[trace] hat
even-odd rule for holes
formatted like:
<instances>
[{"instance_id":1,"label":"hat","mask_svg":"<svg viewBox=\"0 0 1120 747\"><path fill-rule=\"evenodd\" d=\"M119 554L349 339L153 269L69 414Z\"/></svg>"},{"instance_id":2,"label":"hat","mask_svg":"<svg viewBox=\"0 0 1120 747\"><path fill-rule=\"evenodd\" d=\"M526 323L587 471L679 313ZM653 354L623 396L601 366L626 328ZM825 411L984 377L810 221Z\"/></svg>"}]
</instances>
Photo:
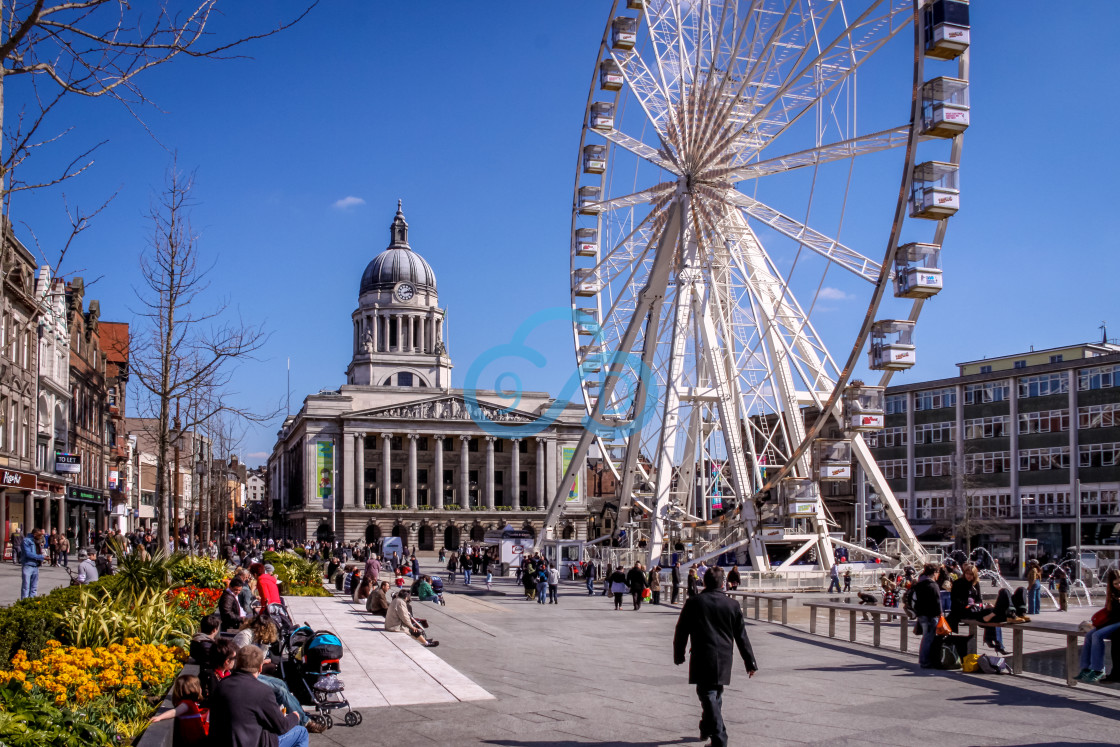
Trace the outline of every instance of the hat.
<instances>
[{"instance_id":1,"label":"hat","mask_svg":"<svg viewBox=\"0 0 1120 747\"><path fill-rule=\"evenodd\" d=\"M78 552L78 558L79 560L83 559L87 559L89 556L88 552L83 549Z\"/></svg>"}]
</instances>

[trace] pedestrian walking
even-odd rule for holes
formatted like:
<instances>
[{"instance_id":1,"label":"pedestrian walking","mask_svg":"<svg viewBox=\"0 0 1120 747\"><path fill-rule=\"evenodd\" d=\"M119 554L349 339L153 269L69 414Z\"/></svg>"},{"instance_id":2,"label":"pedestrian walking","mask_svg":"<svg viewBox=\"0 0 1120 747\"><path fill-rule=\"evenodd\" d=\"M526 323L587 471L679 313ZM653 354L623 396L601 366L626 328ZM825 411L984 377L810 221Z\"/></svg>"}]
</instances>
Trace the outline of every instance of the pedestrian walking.
<instances>
[{"instance_id":1,"label":"pedestrian walking","mask_svg":"<svg viewBox=\"0 0 1120 747\"><path fill-rule=\"evenodd\" d=\"M614 597L615 611L621 610L623 595L628 591L627 578L620 567L612 572L609 579L610 590Z\"/></svg>"},{"instance_id":2,"label":"pedestrian walking","mask_svg":"<svg viewBox=\"0 0 1120 747\"><path fill-rule=\"evenodd\" d=\"M542 605L546 603L546 598L548 594L549 570L547 564L544 564L535 574L537 603Z\"/></svg>"},{"instance_id":3,"label":"pedestrian walking","mask_svg":"<svg viewBox=\"0 0 1120 747\"><path fill-rule=\"evenodd\" d=\"M838 568L834 563L830 571L830 584L827 593L832 593L834 589L838 593L842 592L839 581L839 573Z\"/></svg>"},{"instance_id":4,"label":"pedestrian walking","mask_svg":"<svg viewBox=\"0 0 1120 747\"><path fill-rule=\"evenodd\" d=\"M1054 574L1057 578L1057 585L1059 606L1059 610L1063 612L1068 612L1068 596L1070 588L1070 583L1068 574L1060 567L1055 569Z\"/></svg>"},{"instance_id":5,"label":"pedestrian walking","mask_svg":"<svg viewBox=\"0 0 1120 747\"><path fill-rule=\"evenodd\" d=\"M448 584L454 584L456 572L458 568L457 559L457 554L453 552L451 555L447 565L448 574Z\"/></svg>"},{"instance_id":6,"label":"pedestrian walking","mask_svg":"<svg viewBox=\"0 0 1120 747\"><path fill-rule=\"evenodd\" d=\"M596 564L592 561L588 561L585 565L584 573L586 581L586 587L589 596L594 595L594 583L596 579Z\"/></svg>"},{"instance_id":7,"label":"pedestrian walking","mask_svg":"<svg viewBox=\"0 0 1120 747\"><path fill-rule=\"evenodd\" d=\"M731 571L727 574L726 581L728 590L737 590L741 583L741 576L737 564L733 566Z\"/></svg>"},{"instance_id":8,"label":"pedestrian walking","mask_svg":"<svg viewBox=\"0 0 1120 747\"><path fill-rule=\"evenodd\" d=\"M492 587L493 575L491 571L488 571L485 578L485 583L487 591L491 591Z\"/></svg>"},{"instance_id":9,"label":"pedestrian walking","mask_svg":"<svg viewBox=\"0 0 1120 747\"><path fill-rule=\"evenodd\" d=\"M919 665L923 668L934 668L938 663L933 655L934 644L936 639L936 629L942 614L942 607L939 588L936 581L938 569L936 564L926 563L918 580L912 587L909 593L912 606L922 633L919 649Z\"/></svg>"},{"instance_id":10,"label":"pedestrian walking","mask_svg":"<svg viewBox=\"0 0 1120 747\"><path fill-rule=\"evenodd\" d=\"M21 566L22 577L21 590L21 599L36 597L39 574L39 568L45 559L42 545L43 533L41 529L35 528L31 535L23 538L19 559Z\"/></svg>"},{"instance_id":11,"label":"pedestrian walking","mask_svg":"<svg viewBox=\"0 0 1120 747\"><path fill-rule=\"evenodd\" d=\"M660 595L661 581L660 577L661 569L661 565L657 565L648 573L648 587L651 593L651 604L656 605L660 605Z\"/></svg>"},{"instance_id":12,"label":"pedestrian walking","mask_svg":"<svg viewBox=\"0 0 1120 747\"><path fill-rule=\"evenodd\" d=\"M704 578L704 592L686 599L677 623L673 643L675 665L684 664L687 646L691 641L691 652L689 668L689 683L694 685L701 705L702 715L699 727L701 740L710 739L710 747L727 747L727 734L722 715L722 693L725 686L730 684L733 661L733 645L737 647L746 667L749 677L753 677L758 668L746 631L741 606L721 591L724 581L723 570L717 567L709 570Z\"/></svg>"},{"instance_id":13,"label":"pedestrian walking","mask_svg":"<svg viewBox=\"0 0 1120 747\"><path fill-rule=\"evenodd\" d=\"M1041 569L1037 560L1032 559L1029 564L1026 576L1028 608L1027 615L1040 614L1041 598Z\"/></svg>"},{"instance_id":14,"label":"pedestrian walking","mask_svg":"<svg viewBox=\"0 0 1120 747\"><path fill-rule=\"evenodd\" d=\"M844 581L844 592L851 592L851 582L852 576L850 567L846 569L843 577Z\"/></svg>"},{"instance_id":15,"label":"pedestrian walking","mask_svg":"<svg viewBox=\"0 0 1120 747\"><path fill-rule=\"evenodd\" d=\"M559 570L555 565L547 569L548 590L549 604L558 604L558 590L560 579L560 574Z\"/></svg>"},{"instance_id":16,"label":"pedestrian walking","mask_svg":"<svg viewBox=\"0 0 1120 747\"><path fill-rule=\"evenodd\" d=\"M677 604L681 584L680 567L680 560L674 560L671 572L671 604Z\"/></svg>"},{"instance_id":17,"label":"pedestrian walking","mask_svg":"<svg viewBox=\"0 0 1120 747\"><path fill-rule=\"evenodd\" d=\"M634 611L638 611L642 603L644 593L647 587L647 577L641 562L636 562L632 568L627 574L626 579L632 598Z\"/></svg>"},{"instance_id":18,"label":"pedestrian walking","mask_svg":"<svg viewBox=\"0 0 1120 747\"><path fill-rule=\"evenodd\" d=\"M461 569L464 579L464 585L470 585L472 572L473 562L472 558L468 556L461 558Z\"/></svg>"},{"instance_id":19,"label":"pedestrian walking","mask_svg":"<svg viewBox=\"0 0 1120 747\"><path fill-rule=\"evenodd\" d=\"M606 571L603 575L603 590L602 595L607 595L612 592L611 590L612 578L614 571L612 564L607 563Z\"/></svg>"},{"instance_id":20,"label":"pedestrian walking","mask_svg":"<svg viewBox=\"0 0 1120 747\"><path fill-rule=\"evenodd\" d=\"M59 550L61 562L63 566L68 568L68 555L71 548L69 539L63 533L59 539Z\"/></svg>"}]
</instances>

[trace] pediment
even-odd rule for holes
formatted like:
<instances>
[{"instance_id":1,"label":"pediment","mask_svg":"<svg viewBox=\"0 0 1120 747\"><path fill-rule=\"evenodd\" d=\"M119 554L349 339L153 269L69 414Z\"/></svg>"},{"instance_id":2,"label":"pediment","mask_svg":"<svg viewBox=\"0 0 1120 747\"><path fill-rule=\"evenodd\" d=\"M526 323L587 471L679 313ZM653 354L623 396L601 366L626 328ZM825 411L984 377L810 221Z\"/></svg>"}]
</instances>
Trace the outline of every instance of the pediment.
<instances>
[{"instance_id":1,"label":"pediment","mask_svg":"<svg viewBox=\"0 0 1120 747\"><path fill-rule=\"evenodd\" d=\"M476 421L485 420L498 423L530 423L536 420L535 415L515 410L506 411L499 407L483 402L469 403L464 398L452 396L403 403L370 409L353 413L351 417L386 419L415 420Z\"/></svg>"}]
</instances>

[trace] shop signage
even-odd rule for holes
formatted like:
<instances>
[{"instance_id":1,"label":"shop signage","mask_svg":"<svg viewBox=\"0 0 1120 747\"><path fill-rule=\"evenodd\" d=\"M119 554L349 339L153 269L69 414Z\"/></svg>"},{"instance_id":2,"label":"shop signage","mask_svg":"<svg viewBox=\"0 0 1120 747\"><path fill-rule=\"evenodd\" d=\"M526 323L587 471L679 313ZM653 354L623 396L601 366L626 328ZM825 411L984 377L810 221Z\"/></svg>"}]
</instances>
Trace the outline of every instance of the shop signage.
<instances>
[{"instance_id":1,"label":"shop signage","mask_svg":"<svg viewBox=\"0 0 1120 747\"><path fill-rule=\"evenodd\" d=\"M73 501L91 503L101 503L106 500L104 494L96 490L71 485L67 487L67 501Z\"/></svg>"},{"instance_id":2,"label":"shop signage","mask_svg":"<svg viewBox=\"0 0 1120 747\"><path fill-rule=\"evenodd\" d=\"M109 473L109 490L119 490L119 485L118 483L119 479L119 471L115 470L111 470Z\"/></svg>"},{"instance_id":3,"label":"shop signage","mask_svg":"<svg viewBox=\"0 0 1120 747\"><path fill-rule=\"evenodd\" d=\"M73 474L79 474L81 471L81 459L80 455L74 454L56 453L55 471L58 473Z\"/></svg>"},{"instance_id":4,"label":"shop signage","mask_svg":"<svg viewBox=\"0 0 1120 747\"><path fill-rule=\"evenodd\" d=\"M0 489L5 488L17 488L31 490L36 489L36 479L34 475L14 470L5 469L0 471Z\"/></svg>"}]
</instances>

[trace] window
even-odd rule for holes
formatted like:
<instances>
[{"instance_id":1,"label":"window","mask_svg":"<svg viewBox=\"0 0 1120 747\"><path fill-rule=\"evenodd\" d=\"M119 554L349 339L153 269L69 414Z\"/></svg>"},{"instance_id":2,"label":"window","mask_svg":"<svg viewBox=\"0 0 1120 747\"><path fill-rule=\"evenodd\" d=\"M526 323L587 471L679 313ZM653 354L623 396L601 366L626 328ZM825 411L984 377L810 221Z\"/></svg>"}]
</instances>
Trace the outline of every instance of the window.
<instances>
[{"instance_id":1,"label":"window","mask_svg":"<svg viewBox=\"0 0 1120 747\"><path fill-rule=\"evenodd\" d=\"M1078 427L1083 429L1109 427L1114 427L1120 424L1120 403L1109 403L1111 404L1083 406L1078 408Z\"/></svg>"},{"instance_id":2,"label":"window","mask_svg":"<svg viewBox=\"0 0 1120 747\"><path fill-rule=\"evenodd\" d=\"M916 458L914 464L914 473L916 478L925 477L933 477L950 476L952 472L952 455L943 455L945 456L923 457Z\"/></svg>"},{"instance_id":3,"label":"window","mask_svg":"<svg viewBox=\"0 0 1120 747\"><path fill-rule=\"evenodd\" d=\"M883 473L885 479L905 479L908 475L908 462L904 459L896 459L892 460L884 460L878 461L878 465Z\"/></svg>"},{"instance_id":4,"label":"window","mask_svg":"<svg viewBox=\"0 0 1120 747\"><path fill-rule=\"evenodd\" d=\"M980 373L984 374L992 372L992 365L982 365L980 368Z\"/></svg>"},{"instance_id":5,"label":"window","mask_svg":"<svg viewBox=\"0 0 1120 747\"><path fill-rule=\"evenodd\" d=\"M1069 469L1070 446L1055 447L1019 450L1019 471L1039 471L1055 469Z\"/></svg>"},{"instance_id":6,"label":"window","mask_svg":"<svg viewBox=\"0 0 1120 747\"><path fill-rule=\"evenodd\" d=\"M1018 398L1025 398L1060 394L1068 392L1068 379L1063 373L1054 373L1019 378L1018 384Z\"/></svg>"},{"instance_id":7,"label":"window","mask_svg":"<svg viewBox=\"0 0 1120 747\"><path fill-rule=\"evenodd\" d=\"M936 495L934 496L917 496L915 503L915 518L927 520L936 520L943 519L948 517L948 507L949 497L944 495Z\"/></svg>"},{"instance_id":8,"label":"window","mask_svg":"<svg viewBox=\"0 0 1120 747\"><path fill-rule=\"evenodd\" d=\"M1049 357L1050 363L1059 363L1063 361L1063 354L1058 354L1056 355L1052 355Z\"/></svg>"},{"instance_id":9,"label":"window","mask_svg":"<svg viewBox=\"0 0 1120 747\"><path fill-rule=\"evenodd\" d=\"M390 440L390 451L401 451L403 448L403 436L391 436L389 440Z\"/></svg>"},{"instance_id":10,"label":"window","mask_svg":"<svg viewBox=\"0 0 1120 747\"><path fill-rule=\"evenodd\" d=\"M956 390L953 386L940 389L923 391L915 393L914 407L915 411L946 408L955 406L956 402Z\"/></svg>"},{"instance_id":11,"label":"window","mask_svg":"<svg viewBox=\"0 0 1120 747\"><path fill-rule=\"evenodd\" d=\"M1120 379L1117 374L1120 370L1120 365L1108 366L1084 369L1078 372L1078 390L1082 391L1094 389L1113 388Z\"/></svg>"},{"instance_id":12,"label":"window","mask_svg":"<svg viewBox=\"0 0 1120 747\"><path fill-rule=\"evenodd\" d=\"M965 440L1000 437L1009 434L1008 428L1010 421L1009 416L1004 415L964 420Z\"/></svg>"},{"instance_id":13,"label":"window","mask_svg":"<svg viewBox=\"0 0 1120 747\"><path fill-rule=\"evenodd\" d=\"M1079 466L1084 468L1095 467L1107 467L1116 466L1120 461L1120 442L1083 445L1079 446Z\"/></svg>"},{"instance_id":14,"label":"window","mask_svg":"<svg viewBox=\"0 0 1120 747\"><path fill-rule=\"evenodd\" d=\"M1023 516L1068 516L1072 514L1068 492L1053 491L1042 492L1020 493Z\"/></svg>"},{"instance_id":15,"label":"window","mask_svg":"<svg viewBox=\"0 0 1120 747\"><path fill-rule=\"evenodd\" d=\"M1019 426L1017 431L1021 434L1059 432L1068 431L1070 426L1069 409L1060 409L1059 410L1019 413Z\"/></svg>"},{"instance_id":16,"label":"window","mask_svg":"<svg viewBox=\"0 0 1120 747\"><path fill-rule=\"evenodd\" d=\"M967 507L975 518L985 519L1008 518L1012 516L1010 493L997 493L991 494L983 493L966 496Z\"/></svg>"},{"instance_id":17,"label":"window","mask_svg":"<svg viewBox=\"0 0 1120 747\"><path fill-rule=\"evenodd\" d=\"M956 424L951 421L916 425L914 437L916 444L948 442L954 442L956 439Z\"/></svg>"},{"instance_id":18,"label":"window","mask_svg":"<svg viewBox=\"0 0 1120 747\"><path fill-rule=\"evenodd\" d=\"M969 454L965 454L965 474L996 473L1011 472L1010 451L1000 451L998 452L986 452Z\"/></svg>"},{"instance_id":19,"label":"window","mask_svg":"<svg viewBox=\"0 0 1120 747\"><path fill-rule=\"evenodd\" d=\"M1010 387L1008 380L1002 380L966 385L964 389L964 404L979 404L1009 400Z\"/></svg>"},{"instance_id":20,"label":"window","mask_svg":"<svg viewBox=\"0 0 1120 747\"><path fill-rule=\"evenodd\" d=\"M907 443L907 432L905 426L897 426L884 429L876 433L878 447L884 447L905 446Z\"/></svg>"},{"instance_id":21,"label":"window","mask_svg":"<svg viewBox=\"0 0 1120 747\"><path fill-rule=\"evenodd\" d=\"M470 438L468 442L468 452L474 453L478 452L479 444L479 438Z\"/></svg>"},{"instance_id":22,"label":"window","mask_svg":"<svg viewBox=\"0 0 1120 747\"><path fill-rule=\"evenodd\" d=\"M402 372L397 374L398 386L405 387L413 387L413 374L410 372Z\"/></svg>"},{"instance_id":23,"label":"window","mask_svg":"<svg viewBox=\"0 0 1120 747\"><path fill-rule=\"evenodd\" d=\"M902 394L896 395L889 395L885 397L885 414L898 414L907 412L907 395Z\"/></svg>"},{"instance_id":24,"label":"window","mask_svg":"<svg viewBox=\"0 0 1120 747\"><path fill-rule=\"evenodd\" d=\"M1081 512L1082 516L1115 516L1120 515L1120 502L1118 502L1118 490L1097 490L1081 490L1081 501L1082 505Z\"/></svg>"},{"instance_id":25,"label":"window","mask_svg":"<svg viewBox=\"0 0 1120 747\"><path fill-rule=\"evenodd\" d=\"M1026 360L1019 360L1014 362L1013 367L1016 369L1020 369L1025 368L1027 364Z\"/></svg>"}]
</instances>

